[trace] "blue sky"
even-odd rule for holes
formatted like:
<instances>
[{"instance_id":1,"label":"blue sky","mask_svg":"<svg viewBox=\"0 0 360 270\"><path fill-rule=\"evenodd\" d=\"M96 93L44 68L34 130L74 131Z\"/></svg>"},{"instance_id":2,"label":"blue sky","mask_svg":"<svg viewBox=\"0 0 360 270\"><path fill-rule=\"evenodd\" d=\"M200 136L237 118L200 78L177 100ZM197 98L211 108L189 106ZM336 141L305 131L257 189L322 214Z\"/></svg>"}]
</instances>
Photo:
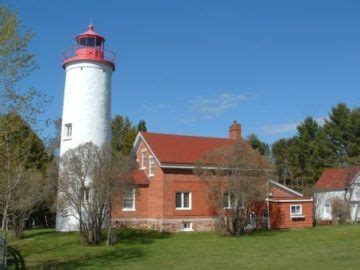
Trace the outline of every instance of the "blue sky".
<instances>
[{"instance_id":1,"label":"blue sky","mask_svg":"<svg viewBox=\"0 0 360 270\"><path fill-rule=\"evenodd\" d=\"M127 115L135 122L145 118L149 131L157 132L227 137L228 126L234 119L242 124L244 134L255 133L263 140L270 143L279 138L293 135L297 124L309 114L318 120L326 117L331 107L342 101L351 106L360 106L360 1L156 1L34 1L8 1L4 3L18 9L24 26L32 28L36 33L30 48L36 55L39 68L23 85L32 85L53 97L52 103L46 108L47 116L54 119L61 116L62 97L65 75L61 65L62 52L74 44L73 37L85 30L90 21L95 25L95 30L106 37L106 48L115 52L117 56L117 66L113 77L112 114ZM54 130L50 128L44 134L51 134Z\"/></svg>"}]
</instances>

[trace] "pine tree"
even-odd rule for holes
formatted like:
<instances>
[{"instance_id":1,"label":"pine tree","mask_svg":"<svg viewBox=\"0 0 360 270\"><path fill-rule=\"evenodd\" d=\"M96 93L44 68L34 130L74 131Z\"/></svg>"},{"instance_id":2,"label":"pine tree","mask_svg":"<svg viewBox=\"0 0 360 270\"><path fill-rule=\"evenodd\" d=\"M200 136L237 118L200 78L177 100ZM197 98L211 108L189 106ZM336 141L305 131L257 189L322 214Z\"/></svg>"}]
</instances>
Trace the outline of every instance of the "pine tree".
<instances>
[{"instance_id":1,"label":"pine tree","mask_svg":"<svg viewBox=\"0 0 360 270\"><path fill-rule=\"evenodd\" d=\"M139 131L147 131L146 123L143 119L139 121L138 125L133 125L129 117L125 117L117 115L113 118L111 127L112 129L112 139L111 143L112 149L114 153L121 152L124 154L129 154L135 140L136 136Z\"/></svg>"},{"instance_id":2,"label":"pine tree","mask_svg":"<svg viewBox=\"0 0 360 270\"><path fill-rule=\"evenodd\" d=\"M326 120L326 123L324 127L324 130L330 142L329 146L334 156L335 162L337 166L344 166L348 163L349 155L349 148L350 138L352 137L351 120L351 111L345 103L340 103L335 107L333 107L329 116L329 120Z\"/></svg>"},{"instance_id":3,"label":"pine tree","mask_svg":"<svg viewBox=\"0 0 360 270\"><path fill-rule=\"evenodd\" d=\"M146 122L144 120L140 120L138 124L137 130L140 132L140 131L145 132L147 131Z\"/></svg>"},{"instance_id":4,"label":"pine tree","mask_svg":"<svg viewBox=\"0 0 360 270\"><path fill-rule=\"evenodd\" d=\"M270 149L269 145L263 142L254 134L250 134L247 138L248 143L252 146L252 148L256 150L262 155L267 156L265 157L270 157Z\"/></svg>"}]
</instances>

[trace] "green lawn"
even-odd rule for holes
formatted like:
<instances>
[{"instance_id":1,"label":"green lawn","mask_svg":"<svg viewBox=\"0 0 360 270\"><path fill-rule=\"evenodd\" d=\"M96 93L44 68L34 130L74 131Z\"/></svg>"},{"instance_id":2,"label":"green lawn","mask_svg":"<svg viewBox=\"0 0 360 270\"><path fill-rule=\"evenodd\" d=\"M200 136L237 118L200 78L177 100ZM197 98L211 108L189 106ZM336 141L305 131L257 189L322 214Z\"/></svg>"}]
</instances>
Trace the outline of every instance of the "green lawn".
<instances>
[{"instance_id":1,"label":"green lawn","mask_svg":"<svg viewBox=\"0 0 360 270\"><path fill-rule=\"evenodd\" d=\"M51 229L27 231L25 239L11 242L10 245L20 251L28 269L169 269L193 269L198 270L205 269L330 269L360 269L360 225L348 226L334 226L318 227L311 229L300 229L284 231L258 232L248 236L231 238L218 236L214 233L191 233L165 234L128 231L121 233L122 241L112 247L108 247L104 245L96 247L84 247L79 245L78 238L75 233L58 233Z\"/></svg>"}]
</instances>

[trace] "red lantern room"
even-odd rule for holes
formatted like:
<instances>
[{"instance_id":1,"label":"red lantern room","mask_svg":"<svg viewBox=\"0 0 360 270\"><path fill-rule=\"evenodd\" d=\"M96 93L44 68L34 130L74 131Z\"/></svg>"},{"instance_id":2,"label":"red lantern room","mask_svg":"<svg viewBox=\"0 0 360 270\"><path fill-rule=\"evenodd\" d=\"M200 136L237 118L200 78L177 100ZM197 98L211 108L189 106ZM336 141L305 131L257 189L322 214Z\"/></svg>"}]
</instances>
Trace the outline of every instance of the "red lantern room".
<instances>
[{"instance_id":1,"label":"red lantern room","mask_svg":"<svg viewBox=\"0 0 360 270\"><path fill-rule=\"evenodd\" d=\"M63 67L70 62L84 60L97 61L109 64L115 69L115 54L112 52L104 49L105 38L99 34L94 31L94 27L90 24L87 31L75 37L76 42L75 49L72 49L64 53L63 63Z\"/></svg>"}]
</instances>

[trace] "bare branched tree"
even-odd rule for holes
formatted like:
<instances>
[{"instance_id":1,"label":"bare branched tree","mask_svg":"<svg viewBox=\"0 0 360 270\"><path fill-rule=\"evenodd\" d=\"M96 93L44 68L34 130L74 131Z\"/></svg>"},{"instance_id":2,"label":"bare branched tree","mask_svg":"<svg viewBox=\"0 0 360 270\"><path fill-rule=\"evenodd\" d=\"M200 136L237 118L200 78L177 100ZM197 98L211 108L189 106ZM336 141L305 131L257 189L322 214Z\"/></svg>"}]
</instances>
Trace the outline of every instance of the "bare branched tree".
<instances>
[{"instance_id":1,"label":"bare branched tree","mask_svg":"<svg viewBox=\"0 0 360 270\"><path fill-rule=\"evenodd\" d=\"M122 181L129 171L131 164L129 158L120 154L112 156L109 149L102 149L90 142L79 146L66 152L60 159L58 207L62 215L69 215L78 220L81 240L83 244L98 244L102 239L102 231L105 227L110 228L110 219L112 195L118 193L123 187L126 181ZM109 229L108 237L111 238L111 233Z\"/></svg>"},{"instance_id":2,"label":"bare branched tree","mask_svg":"<svg viewBox=\"0 0 360 270\"><path fill-rule=\"evenodd\" d=\"M16 237L22 237L22 229L27 216L37 203L44 199L47 194L44 179L44 173L48 157L45 152L44 146L41 141L28 125L16 114L8 114L0 116L0 208L2 212L2 229L6 233L8 229L9 220L13 220Z\"/></svg>"},{"instance_id":3,"label":"bare branched tree","mask_svg":"<svg viewBox=\"0 0 360 270\"><path fill-rule=\"evenodd\" d=\"M245 142L241 140L235 140L232 144L212 151L206 154L203 159L199 162L195 171L201 178L208 183L209 189L208 199L213 205L218 217L217 229L220 233L228 235L239 235L244 233L249 222L250 215L254 209L256 203L260 201L263 202L266 196L267 173L269 170L269 166L265 159L255 151Z\"/></svg>"}]
</instances>

